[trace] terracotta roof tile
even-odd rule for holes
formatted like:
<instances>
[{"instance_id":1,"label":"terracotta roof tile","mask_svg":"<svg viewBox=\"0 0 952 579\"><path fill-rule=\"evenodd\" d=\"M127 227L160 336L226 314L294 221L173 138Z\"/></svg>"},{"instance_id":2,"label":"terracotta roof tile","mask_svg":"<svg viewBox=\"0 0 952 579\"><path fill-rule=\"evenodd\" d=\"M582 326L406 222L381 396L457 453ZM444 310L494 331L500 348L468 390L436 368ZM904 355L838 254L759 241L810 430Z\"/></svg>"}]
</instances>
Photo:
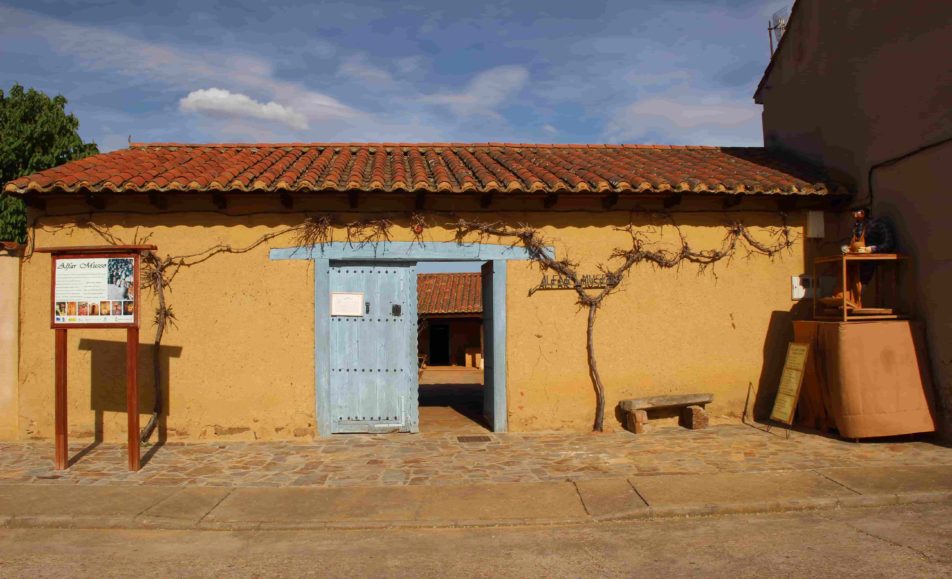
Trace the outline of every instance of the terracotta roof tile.
<instances>
[{"instance_id":1,"label":"terracotta roof tile","mask_svg":"<svg viewBox=\"0 0 952 579\"><path fill-rule=\"evenodd\" d=\"M442 273L440 274L418 274L417 280L418 314L482 313L481 273Z\"/></svg>"},{"instance_id":2,"label":"terracotta roof tile","mask_svg":"<svg viewBox=\"0 0 952 579\"><path fill-rule=\"evenodd\" d=\"M40 193L174 191L278 191L313 192L327 191L490 192L532 193L569 192L660 193L668 191L703 193L754 193L822 195L833 189L819 170L762 148L687 147L643 145L578 145L418 143L212 144L213 145L162 144L135 144L129 148L76 161L6 183L4 191L15 194Z\"/></svg>"}]
</instances>

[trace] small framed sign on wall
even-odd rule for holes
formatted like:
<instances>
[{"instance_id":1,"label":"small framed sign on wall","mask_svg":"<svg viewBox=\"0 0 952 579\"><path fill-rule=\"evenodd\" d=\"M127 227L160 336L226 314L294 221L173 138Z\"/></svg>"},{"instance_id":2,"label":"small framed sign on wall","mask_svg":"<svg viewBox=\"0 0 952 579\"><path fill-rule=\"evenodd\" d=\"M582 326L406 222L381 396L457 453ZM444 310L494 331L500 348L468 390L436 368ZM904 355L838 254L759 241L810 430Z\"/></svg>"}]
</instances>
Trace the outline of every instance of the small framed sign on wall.
<instances>
[{"instance_id":1,"label":"small framed sign on wall","mask_svg":"<svg viewBox=\"0 0 952 579\"><path fill-rule=\"evenodd\" d=\"M140 257L138 253L120 254L103 254L52 255L52 303L51 328L76 328L139 327L139 267Z\"/></svg>"},{"instance_id":2,"label":"small framed sign on wall","mask_svg":"<svg viewBox=\"0 0 952 579\"><path fill-rule=\"evenodd\" d=\"M331 307L331 316L349 316L356 317L363 316L365 312L364 292L332 292L330 301Z\"/></svg>"}]
</instances>

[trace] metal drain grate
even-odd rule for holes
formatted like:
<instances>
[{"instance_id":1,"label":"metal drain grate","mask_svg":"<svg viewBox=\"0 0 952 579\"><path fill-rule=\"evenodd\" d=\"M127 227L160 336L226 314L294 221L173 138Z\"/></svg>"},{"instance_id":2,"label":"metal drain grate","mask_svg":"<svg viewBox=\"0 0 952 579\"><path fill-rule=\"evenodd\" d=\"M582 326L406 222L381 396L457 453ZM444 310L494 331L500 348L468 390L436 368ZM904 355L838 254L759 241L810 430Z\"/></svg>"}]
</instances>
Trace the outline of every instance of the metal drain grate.
<instances>
[{"instance_id":1,"label":"metal drain grate","mask_svg":"<svg viewBox=\"0 0 952 579\"><path fill-rule=\"evenodd\" d=\"M457 438L459 443L491 442L490 436L480 435L474 435L472 436L458 436Z\"/></svg>"}]
</instances>

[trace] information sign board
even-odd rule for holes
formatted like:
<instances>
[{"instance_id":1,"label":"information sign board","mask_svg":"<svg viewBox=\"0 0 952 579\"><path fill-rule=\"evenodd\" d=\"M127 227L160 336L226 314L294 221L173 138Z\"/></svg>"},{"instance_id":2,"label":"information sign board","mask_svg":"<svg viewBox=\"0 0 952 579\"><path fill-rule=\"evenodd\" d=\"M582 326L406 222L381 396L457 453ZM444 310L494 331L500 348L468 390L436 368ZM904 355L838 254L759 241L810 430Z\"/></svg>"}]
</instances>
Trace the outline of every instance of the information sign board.
<instances>
[{"instance_id":1,"label":"information sign board","mask_svg":"<svg viewBox=\"0 0 952 579\"><path fill-rule=\"evenodd\" d=\"M788 347L781 378L770 419L790 425L792 423L801 387L810 344L804 343L791 342Z\"/></svg>"},{"instance_id":2,"label":"information sign board","mask_svg":"<svg viewBox=\"0 0 952 579\"><path fill-rule=\"evenodd\" d=\"M139 277L139 253L112 254L53 255L52 305L51 326L55 328L69 328L138 327Z\"/></svg>"}]
</instances>

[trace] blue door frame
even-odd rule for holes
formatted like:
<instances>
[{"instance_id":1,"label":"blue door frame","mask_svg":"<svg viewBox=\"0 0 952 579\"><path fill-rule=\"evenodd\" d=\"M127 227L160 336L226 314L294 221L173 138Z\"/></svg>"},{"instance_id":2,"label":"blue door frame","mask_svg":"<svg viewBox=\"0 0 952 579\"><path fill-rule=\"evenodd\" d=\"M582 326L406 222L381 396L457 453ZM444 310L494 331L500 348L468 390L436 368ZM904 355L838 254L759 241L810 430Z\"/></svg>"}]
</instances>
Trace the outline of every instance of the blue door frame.
<instances>
[{"instance_id":1,"label":"blue door frame","mask_svg":"<svg viewBox=\"0 0 952 579\"><path fill-rule=\"evenodd\" d=\"M491 394L494 432L505 432L507 428L506 359L506 262L514 260L530 260L527 249L505 245L483 244L459 244L455 242L385 242L358 244L343 242L333 242L316 246L279 248L270 250L270 260L313 260L315 280L315 359L316 416L318 436L329 436L332 431L329 360L330 356L330 269L332 260L380 262L393 261L470 261L491 262L492 280L492 336L485 337L493 342L494 362L488 381L493 385ZM554 256L552 247L546 249Z\"/></svg>"}]
</instances>

